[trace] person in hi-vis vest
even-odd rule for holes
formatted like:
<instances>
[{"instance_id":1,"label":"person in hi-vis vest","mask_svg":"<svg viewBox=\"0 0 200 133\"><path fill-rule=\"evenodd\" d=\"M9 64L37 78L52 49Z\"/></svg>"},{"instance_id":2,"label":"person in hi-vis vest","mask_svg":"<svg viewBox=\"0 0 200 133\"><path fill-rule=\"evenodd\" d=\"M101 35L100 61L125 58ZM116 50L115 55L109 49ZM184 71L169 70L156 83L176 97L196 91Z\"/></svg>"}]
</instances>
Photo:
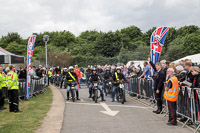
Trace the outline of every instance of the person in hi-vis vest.
<instances>
[{"instance_id":1,"label":"person in hi-vis vest","mask_svg":"<svg viewBox=\"0 0 200 133\"><path fill-rule=\"evenodd\" d=\"M19 112L23 112L19 110L19 104L18 97L19 83L17 74L15 72L15 67L14 65L10 65L10 70L7 75L7 82L8 90L10 91L9 94L9 104L10 112L15 112L15 113Z\"/></svg>"},{"instance_id":2,"label":"person in hi-vis vest","mask_svg":"<svg viewBox=\"0 0 200 133\"><path fill-rule=\"evenodd\" d=\"M179 85L177 77L174 74L174 69L172 68L168 68L167 71L167 75L169 78L167 82L167 87L165 88L164 97L167 101L168 105L169 117L168 123L166 124L171 125L177 125L177 117L176 113L177 107L176 103L178 99L179 91Z\"/></svg>"},{"instance_id":3,"label":"person in hi-vis vest","mask_svg":"<svg viewBox=\"0 0 200 133\"><path fill-rule=\"evenodd\" d=\"M4 103L5 95L4 93L5 91L6 88L7 90L6 85L7 87L6 82L6 75L3 71L3 67L1 65L0 67L0 110L2 110L7 109L4 107Z\"/></svg>"},{"instance_id":4,"label":"person in hi-vis vest","mask_svg":"<svg viewBox=\"0 0 200 133\"><path fill-rule=\"evenodd\" d=\"M67 87L67 100L69 100L69 95L70 87L70 83L69 82L75 82L80 83L78 81L78 77L76 73L75 74L74 69L71 65L69 68L69 71L66 75L66 79L65 79L68 83L66 84L68 84ZM78 90L77 85L75 86L76 90L76 94L77 100L81 100L79 98L79 94Z\"/></svg>"}]
</instances>

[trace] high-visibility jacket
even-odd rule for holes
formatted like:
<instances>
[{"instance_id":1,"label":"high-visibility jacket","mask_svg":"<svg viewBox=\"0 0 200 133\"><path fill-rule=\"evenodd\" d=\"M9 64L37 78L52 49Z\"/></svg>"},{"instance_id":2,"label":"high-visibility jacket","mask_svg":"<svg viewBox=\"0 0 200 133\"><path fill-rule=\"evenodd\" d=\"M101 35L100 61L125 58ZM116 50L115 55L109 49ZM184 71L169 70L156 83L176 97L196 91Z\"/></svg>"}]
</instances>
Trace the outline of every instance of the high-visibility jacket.
<instances>
[{"instance_id":1,"label":"high-visibility jacket","mask_svg":"<svg viewBox=\"0 0 200 133\"><path fill-rule=\"evenodd\" d=\"M81 78L81 73L79 68L76 69L75 67L74 72L76 73L79 78Z\"/></svg>"},{"instance_id":2,"label":"high-visibility jacket","mask_svg":"<svg viewBox=\"0 0 200 133\"><path fill-rule=\"evenodd\" d=\"M0 73L1 78L2 76L2 80L1 87L7 87L6 79L6 75L3 71L2 73Z\"/></svg>"},{"instance_id":3,"label":"high-visibility jacket","mask_svg":"<svg viewBox=\"0 0 200 133\"><path fill-rule=\"evenodd\" d=\"M164 97L167 101L169 101L174 102L178 100L179 88L178 80L177 77L174 76L170 78L167 82L167 84L170 80L172 83L172 88L168 89L170 90L165 90Z\"/></svg>"},{"instance_id":4,"label":"high-visibility jacket","mask_svg":"<svg viewBox=\"0 0 200 133\"><path fill-rule=\"evenodd\" d=\"M52 77L52 72L50 71L48 71L48 77Z\"/></svg>"},{"instance_id":5,"label":"high-visibility jacket","mask_svg":"<svg viewBox=\"0 0 200 133\"><path fill-rule=\"evenodd\" d=\"M1 75L0 73L0 89L2 89L3 77L2 73Z\"/></svg>"},{"instance_id":6,"label":"high-visibility jacket","mask_svg":"<svg viewBox=\"0 0 200 133\"><path fill-rule=\"evenodd\" d=\"M10 71L7 75L7 83L8 87L12 90L13 89L17 89L18 91L19 87L19 84L18 77L16 73L12 71Z\"/></svg>"}]
</instances>

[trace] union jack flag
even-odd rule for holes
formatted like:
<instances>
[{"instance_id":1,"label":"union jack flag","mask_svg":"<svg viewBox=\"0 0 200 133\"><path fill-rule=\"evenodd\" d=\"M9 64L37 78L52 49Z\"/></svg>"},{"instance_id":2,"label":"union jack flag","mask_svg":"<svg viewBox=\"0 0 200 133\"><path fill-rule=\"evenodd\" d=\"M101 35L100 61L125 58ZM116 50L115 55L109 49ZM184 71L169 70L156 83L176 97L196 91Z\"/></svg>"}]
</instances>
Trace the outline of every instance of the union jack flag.
<instances>
[{"instance_id":1,"label":"union jack flag","mask_svg":"<svg viewBox=\"0 0 200 133\"><path fill-rule=\"evenodd\" d=\"M29 96L30 88L30 78L31 74L30 73L31 68L31 64L34 48L34 47L36 39L36 35L32 35L29 39L27 49L27 77L26 88L26 92L25 99L30 99L30 94Z\"/></svg>"},{"instance_id":2,"label":"union jack flag","mask_svg":"<svg viewBox=\"0 0 200 133\"><path fill-rule=\"evenodd\" d=\"M151 60L154 64L159 61L160 53L161 55L162 47L164 46L164 42L166 38L167 32L168 34L169 27L160 27L155 30L154 31L151 36L150 42L151 44Z\"/></svg>"}]
</instances>

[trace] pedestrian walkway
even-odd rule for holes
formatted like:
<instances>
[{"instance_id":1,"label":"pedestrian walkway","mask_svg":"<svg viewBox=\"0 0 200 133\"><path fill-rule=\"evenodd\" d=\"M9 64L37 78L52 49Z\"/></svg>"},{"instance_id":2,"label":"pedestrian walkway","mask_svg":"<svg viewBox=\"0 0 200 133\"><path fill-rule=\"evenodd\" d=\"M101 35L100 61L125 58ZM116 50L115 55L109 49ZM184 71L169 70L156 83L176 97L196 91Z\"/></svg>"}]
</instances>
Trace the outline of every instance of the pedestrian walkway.
<instances>
[{"instance_id":1,"label":"pedestrian walkway","mask_svg":"<svg viewBox=\"0 0 200 133\"><path fill-rule=\"evenodd\" d=\"M63 97L59 90L54 86L52 84L50 87L52 91L53 95L53 101L50 109L48 113L47 114L47 115L43 121L42 125L40 127L36 132L37 133L60 133L61 130L64 117L65 102Z\"/></svg>"}]
</instances>

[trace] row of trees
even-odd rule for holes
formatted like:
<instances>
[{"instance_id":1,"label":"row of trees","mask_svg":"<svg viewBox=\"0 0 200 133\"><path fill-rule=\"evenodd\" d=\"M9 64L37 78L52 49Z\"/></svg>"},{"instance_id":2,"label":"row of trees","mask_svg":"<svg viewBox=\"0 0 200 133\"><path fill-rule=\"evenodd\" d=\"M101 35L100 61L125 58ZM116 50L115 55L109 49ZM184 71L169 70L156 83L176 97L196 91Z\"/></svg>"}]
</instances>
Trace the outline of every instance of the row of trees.
<instances>
[{"instance_id":1,"label":"row of trees","mask_svg":"<svg viewBox=\"0 0 200 133\"><path fill-rule=\"evenodd\" d=\"M42 39L45 34L49 35L50 39L48 43L48 57L50 65L68 66L71 64L79 64L83 66L90 64L98 63L100 64L121 62L126 63L130 60L146 60L149 55L150 49L150 39L152 32L156 29L154 27L143 34L137 26L132 26L113 32L99 32L94 30L88 31L83 32L77 37L70 32L69 31L53 32L36 33L37 36L36 41L33 60L45 61L44 43ZM161 59L165 59L171 61L178 59L187 55L195 54L200 52L200 27L193 25L185 26L178 29L171 27L166 38L165 46L162 52ZM8 33L8 35L1 37L0 42L0 47L1 47L13 53L21 55L26 56L26 50L28 39L24 39L17 33Z\"/></svg>"}]
</instances>

